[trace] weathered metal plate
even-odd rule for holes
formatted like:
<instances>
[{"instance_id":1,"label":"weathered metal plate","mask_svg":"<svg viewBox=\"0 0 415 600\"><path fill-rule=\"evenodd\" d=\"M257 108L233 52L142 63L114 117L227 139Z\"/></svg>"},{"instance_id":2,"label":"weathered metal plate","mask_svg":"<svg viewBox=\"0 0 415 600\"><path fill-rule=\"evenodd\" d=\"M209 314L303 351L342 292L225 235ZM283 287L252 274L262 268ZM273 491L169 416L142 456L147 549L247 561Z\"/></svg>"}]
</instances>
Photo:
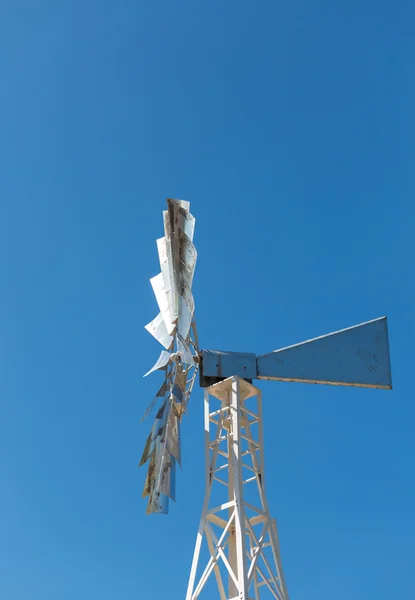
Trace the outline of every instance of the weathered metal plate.
<instances>
[{"instance_id":1,"label":"weathered metal plate","mask_svg":"<svg viewBox=\"0 0 415 600\"><path fill-rule=\"evenodd\" d=\"M164 285L163 273L161 272L156 276L150 279L150 282L154 292L156 299L158 305L164 321L166 326L167 331L169 335L174 331L175 327L170 320L169 306L167 297Z\"/></svg>"},{"instance_id":2,"label":"weathered metal plate","mask_svg":"<svg viewBox=\"0 0 415 600\"><path fill-rule=\"evenodd\" d=\"M155 474L155 453L151 454L151 458L147 473L144 487L142 495L143 498L149 496L153 493L154 488Z\"/></svg>"},{"instance_id":3,"label":"weathered metal plate","mask_svg":"<svg viewBox=\"0 0 415 600\"><path fill-rule=\"evenodd\" d=\"M178 298L179 315L177 329L178 333L182 336L183 339L186 339L189 333L191 325L192 319L192 314L184 298L179 295Z\"/></svg>"},{"instance_id":4,"label":"weathered metal plate","mask_svg":"<svg viewBox=\"0 0 415 600\"><path fill-rule=\"evenodd\" d=\"M149 415L151 413L159 398L164 397L167 389L166 381L165 380L156 395L146 409L140 421L140 423L144 421Z\"/></svg>"},{"instance_id":5,"label":"weathered metal plate","mask_svg":"<svg viewBox=\"0 0 415 600\"><path fill-rule=\"evenodd\" d=\"M142 466L153 454L160 440L160 434L163 430L163 425L166 407L166 402L164 402L157 412L152 428L146 442L142 457L138 466Z\"/></svg>"},{"instance_id":6,"label":"weathered metal plate","mask_svg":"<svg viewBox=\"0 0 415 600\"><path fill-rule=\"evenodd\" d=\"M175 234L180 230L184 232L192 242L194 233L195 221L193 216L190 212L190 202L181 200L177 200L168 198L167 203L172 232Z\"/></svg>"},{"instance_id":7,"label":"weathered metal plate","mask_svg":"<svg viewBox=\"0 0 415 600\"><path fill-rule=\"evenodd\" d=\"M168 514L169 502L169 498L163 494L158 492L153 492L150 496L148 503L147 510L147 514Z\"/></svg>"},{"instance_id":8,"label":"weathered metal plate","mask_svg":"<svg viewBox=\"0 0 415 600\"><path fill-rule=\"evenodd\" d=\"M172 473L174 476L174 472L172 470L172 464L175 460L165 448L164 452L164 456L163 460L161 464L161 475L157 487L164 496L171 497L171 485Z\"/></svg>"},{"instance_id":9,"label":"weathered metal plate","mask_svg":"<svg viewBox=\"0 0 415 600\"><path fill-rule=\"evenodd\" d=\"M190 288L188 284L183 276L183 273L180 273L178 293L183 297L188 307L193 316L195 305L193 295Z\"/></svg>"},{"instance_id":10,"label":"weathered metal plate","mask_svg":"<svg viewBox=\"0 0 415 600\"><path fill-rule=\"evenodd\" d=\"M147 376L156 370L162 369L166 368L170 360L170 353L165 350L163 350L160 355L158 359L154 365L144 376L145 377Z\"/></svg>"},{"instance_id":11,"label":"weathered metal plate","mask_svg":"<svg viewBox=\"0 0 415 600\"><path fill-rule=\"evenodd\" d=\"M151 453L151 446L153 441L152 432L153 431L151 431L148 436L139 465L139 467L145 464L149 458Z\"/></svg>"},{"instance_id":12,"label":"weathered metal plate","mask_svg":"<svg viewBox=\"0 0 415 600\"><path fill-rule=\"evenodd\" d=\"M181 464L180 436L180 423L178 418L174 410L171 410L168 419L167 427L166 432L166 446L169 453L175 458L179 465Z\"/></svg>"},{"instance_id":13,"label":"weathered metal plate","mask_svg":"<svg viewBox=\"0 0 415 600\"><path fill-rule=\"evenodd\" d=\"M391 389L392 385L387 326L387 318L378 319L320 337L257 357L257 375L259 379L264 379L349 386Z\"/></svg>"},{"instance_id":14,"label":"weathered metal plate","mask_svg":"<svg viewBox=\"0 0 415 600\"><path fill-rule=\"evenodd\" d=\"M256 377L256 358L255 354L249 353L231 352L204 350L202 352L202 369L204 377L227 378L235 375L247 379L252 379Z\"/></svg>"},{"instance_id":15,"label":"weathered metal plate","mask_svg":"<svg viewBox=\"0 0 415 600\"><path fill-rule=\"evenodd\" d=\"M187 375L185 370L183 370L183 366L179 363L176 363L175 367L174 380L175 385L179 386L179 387L183 393L186 391L186 387Z\"/></svg>"},{"instance_id":16,"label":"weathered metal plate","mask_svg":"<svg viewBox=\"0 0 415 600\"><path fill-rule=\"evenodd\" d=\"M190 209L190 202L185 200L178 199L172 198L167 198L167 201L168 205L175 205L179 206L185 210L187 213Z\"/></svg>"},{"instance_id":17,"label":"weathered metal plate","mask_svg":"<svg viewBox=\"0 0 415 600\"><path fill-rule=\"evenodd\" d=\"M169 496L175 503L176 499L176 461L173 459L171 463L170 484L170 492Z\"/></svg>"},{"instance_id":18,"label":"weathered metal plate","mask_svg":"<svg viewBox=\"0 0 415 600\"><path fill-rule=\"evenodd\" d=\"M145 326L145 329L160 343L168 350L172 344L173 338L168 332L166 328L165 322L162 313L160 312L155 319ZM190 324L189 327L190 330Z\"/></svg>"},{"instance_id":19,"label":"weathered metal plate","mask_svg":"<svg viewBox=\"0 0 415 600\"><path fill-rule=\"evenodd\" d=\"M180 386L176 383L174 383L172 387L172 395L175 397L176 401L182 403L183 401L183 391Z\"/></svg>"},{"instance_id":20,"label":"weathered metal plate","mask_svg":"<svg viewBox=\"0 0 415 600\"><path fill-rule=\"evenodd\" d=\"M165 237L157 239L157 244L159 259L163 280L163 285L168 303L169 313L169 321L173 324L177 318L177 306L175 307L176 288L174 274L172 270L172 266L171 249L170 244L167 239Z\"/></svg>"},{"instance_id":21,"label":"weathered metal plate","mask_svg":"<svg viewBox=\"0 0 415 600\"><path fill-rule=\"evenodd\" d=\"M179 232L180 262L180 270L185 268L188 274L187 279L192 282L196 264L197 257L197 253L196 249L194 245L190 239L184 232Z\"/></svg>"},{"instance_id":22,"label":"weathered metal plate","mask_svg":"<svg viewBox=\"0 0 415 600\"><path fill-rule=\"evenodd\" d=\"M194 218L189 212L189 203L185 201L175 201L168 198L168 210L163 212L165 236L157 240L159 259L161 270L161 274L150 280L169 336L177 323L182 332L183 337L187 337L189 327L194 310L194 302L191 293L192 282L197 256L196 250L192 241L194 230ZM180 295L183 296L186 306L180 306Z\"/></svg>"},{"instance_id":23,"label":"weathered metal plate","mask_svg":"<svg viewBox=\"0 0 415 600\"><path fill-rule=\"evenodd\" d=\"M193 360L193 356L190 347L188 343L178 332L176 337L178 352L180 353L182 361L187 364L192 364Z\"/></svg>"}]
</instances>

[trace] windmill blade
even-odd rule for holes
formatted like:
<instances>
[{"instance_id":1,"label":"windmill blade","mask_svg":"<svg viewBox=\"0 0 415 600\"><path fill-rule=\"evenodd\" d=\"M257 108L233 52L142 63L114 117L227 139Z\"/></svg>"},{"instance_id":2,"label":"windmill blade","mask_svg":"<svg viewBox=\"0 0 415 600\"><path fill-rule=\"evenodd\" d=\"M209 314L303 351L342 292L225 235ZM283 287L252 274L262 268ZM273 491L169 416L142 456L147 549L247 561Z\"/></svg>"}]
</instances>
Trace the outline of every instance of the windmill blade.
<instances>
[{"instance_id":1,"label":"windmill blade","mask_svg":"<svg viewBox=\"0 0 415 600\"><path fill-rule=\"evenodd\" d=\"M141 424L149 415L150 415L156 404L159 399L160 398L165 396L167 387L167 383L165 380L156 395L146 409L140 421Z\"/></svg>"},{"instance_id":2,"label":"windmill blade","mask_svg":"<svg viewBox=\"0 0 415 600\"><path fill-rule=\"evenodd\" d=\"M176 413L175 410L171 410L168 419L167 423L166 436L166 445L167 449L170 454L177 462L180 466L181 460L180 437L180 421L179 417Z\"/></svg>"},{"instance_id":3,"label":"windmill blade","mask_svg":"<svg viewBox=\"0 0 415 600\"><path fill-rule=\"evenodd\" d=\"M154 365L144 376L145 377L147 376L156 370L165 369L168 364L169 363L171 358L171 354L168 352L164 350L165 351L162 351L158 359Z\"/></svg>"},{"instance_id":4,"label":"windmill blade","mask_svg":"<svg viewBox=\"0 0 415 600\"><path fill-rule=\"evenodd\" d=\"M186 201L169 198L167 199L168 209L170 213L170 217L172 224L172 228L174 232L181 230L188 236L191 241L193 239L195 224L195 218L190 212L190 202Z\"/></svg>"},{"instance_id":5,"label":"windmill blade","mask_svg":"<svg viewBox=\"0 0 415 600\"><path fill-rule=\"evenodd\" d=\"M192 363L187 365L183 362L170 362L166 376L166 383L165 400L157 414L151 431L147 439L141 460L140 466L149 461L148 470L143 495L149 497L147 509L147 513L154 513L167 514L169 507L169 498L175 500L175 472L176 461L179 465L181 460L180 441L180 425L181 417L185 413L187 405L195 381L199 364L192 359ZM188 346L195 346L195 339L191 337ZM192 333L196 329L192 327Z\"/></svg>"},{"instance_id":6,"label":"windmill blade","mask_svg":"<svg viewBox=\"0 0 415 600\"><path fill-rule=\"evenodd\" d=\"M171 335L175 328L170 319L168 299L167 298L166 291L164 286L163 273L159 273L158 275L150 279L150 282L154 292L156 299L158 305L166 327L168 334Z\"/></svg>"},{"instance_id":7,"label":"windmill blade","mask_svg":"<svg viewBox=\"0 0 415 600\"><path fill-rule=\"evenodd\" d=\"M159 313L155 319L144 327L158 341L167 349L171 348L173 337L168 333L162 313Z\"/></svg>"},{"instance_id":8,"label":"windmill blade","mask_svg":"<svg viewBox=\"0 0 415 600\"><path fill-rule=\"evenodd\" d=\"M167 369L163 392L164 404L157 414L153 427L147 439L140 465L148 462L148 470L143 495L149 497L147 512L167 514L169 506L169 498L175 500L175 481L176 463L180 464L181 457L180 446L180 426L181 416L185 413L198 368L198 353L196 327L194 321L194 300L192 292L192 286L197 256L197 252L193 242L195 219L190 213L190 203L182 200L167 199L167 210L163 211L164 229L164 237L157 240L157 246L161 272L150 280L160 312L145 328L165 348L155 364L146 375L161 369ZM158 394L146 411L143 419L149 414L157 401Z\"/></svg>"},{"instance_id":9,"label":"windmill blade","mask_svg":"<svg viewBox=\"0 0 415 600\"><path fill-rule=\"evenodd\" d=\"M163 212L165 236L157 240L157 244L161 273L150 280L160 311L160 315L146 327L159 341L168 342L168 336L174 336L175 328L186 339L189 333L194 313L194 299L191 291L197 256L197 252L193 242L194 226L195 222L194 217L189 213L189 202L168 199L168 210ZM165 330L161 325L161 318L164 322Z\"/></svg>"},{"instance_id":10,"label":"windmill blade","mask_svg":"<svg viewBox=\"0 0 415 600\"><path fill-rule=\"evenodd\" d=\"M179 295L178 298L179 314L177 330L179 335L185 339L189 332L192 320L192 314L186 302L183 297Z\"/></svg>"},{"instance_id":11,"label":"windmill blade","mask_svg":"<svg viewBox=\"0 0 415 600\"><path fill-rule=\"evenodd\" d=\"M164 405L161 416L163 423L161 426L155 423L146 445L140 465L147 461L150 457L150 462L143 493L143 496L149 496L147 511L149 513L158 513L167 514L169 505L168 498L175 499L175 472L176 456L180 461L180 450L179 443L178 422L174 413L174 409L172 403L168 403Z\"/></svg>"},{"instance_id":12,"label":"windmill blade","mask_svg":"<svg viewBox=\"0 0 415 600\"><path fill-rule=\"evenodd\" d=\"M179 272L184 274L186 279L190 287L192 282L196 264L197 258L197 252L195 247L192 241L183 230L178 230L179 248L179 258L182 265Z\"/></svg>"},{"instance_id":13,"label":"windmill blade","mask_svg":"<svg viewBox=\"0 0 415 600\"><path fill-rule=\"evenodd\" d=\"M152 494L149 500L147 509L146 514L168 514L169 501L168 497L162 494Z\"/></svg>"},{"instance_id":14,"label":"windmill blade","mask_svg":"<svg viewBox=\"0 0 415 600\"><path fill-rule=\"evenodd\" d=\"M189 345L186 340L182 337L180 333L178 333L177 336L177 343L178 351L180 354L182 359L184 363L191 364L193 361L193 356Z\"/></svg>"},{"instance_id":15,"label":"windmill blade","mask_svg":"<svg viewBox=\"0 0 415 600\"><path fill-rule=\"evenodd\" d=\"M264 379L310 383L323 383L333 385L391 389L392 385L387 324L387 318L383 317L349 328L345 329L257 357L257 375L258 379Z\"/></svg>"},{"instance_id":16,"label":"windmill blade","mask_svg":"<svg viewBox=\"0 0 415 600\"><path fill-rule=\"evenodd\" d=\"M168 241L167 236L157 240L157 244L159 259L163 281L163 286L165 291L169 314L169 321L174 324L178 317L176 305L176 296L177 298L175 279L173 271L173 262L171 254L171 245Z\"/></svg>"},{"instance_id":17,"label":"windmill blade","mask_svg":"<svg viewBox=\"0 0 415 600\"><path fill-rule=\"evenodd\" d=\"M141 466L147 462L153 455L158 442L157 441L158 436L161 436L163 427L163 423L165 422L164 416L166 411L166 402L160 408L156 416L153 426L147 439L139 466Z\"/></svg>"}]
</instances>

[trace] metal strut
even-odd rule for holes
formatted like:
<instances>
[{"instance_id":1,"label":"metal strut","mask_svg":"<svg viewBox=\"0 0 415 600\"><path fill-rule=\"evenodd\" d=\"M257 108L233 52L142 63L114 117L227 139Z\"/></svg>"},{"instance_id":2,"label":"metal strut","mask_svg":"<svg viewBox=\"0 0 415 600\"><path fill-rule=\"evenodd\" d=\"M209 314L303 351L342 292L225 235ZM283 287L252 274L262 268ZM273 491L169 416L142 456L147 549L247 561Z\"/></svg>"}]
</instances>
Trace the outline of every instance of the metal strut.
<instances>
[{"instance_id":1,"label":"metal strut","mask_svg":"<svg viewBox=\"0 0 415 600\"><path fill-rule=\"evenodd\" d=\"M205 389L204 405L205 425L204 437L206 468L206 491L186 596L186 600L212 597L212 587L206 585L214 573L219 600L264 600L269 597L278 600L289 600L281 564L276 523L270 516L265 493L263 445L261 391L243 379L234 376Z\"/></svg>"}]
</instances>

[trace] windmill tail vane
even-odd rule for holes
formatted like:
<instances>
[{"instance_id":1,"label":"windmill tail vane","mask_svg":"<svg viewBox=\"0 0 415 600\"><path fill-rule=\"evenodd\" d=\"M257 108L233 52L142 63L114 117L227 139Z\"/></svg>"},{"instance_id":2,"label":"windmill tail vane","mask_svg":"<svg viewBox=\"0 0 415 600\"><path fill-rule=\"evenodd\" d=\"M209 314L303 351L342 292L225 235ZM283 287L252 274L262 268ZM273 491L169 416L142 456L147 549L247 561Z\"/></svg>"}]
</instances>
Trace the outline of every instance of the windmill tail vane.
<instances>
[{"instance_id":1,"label":"windmill tail vane","mask_svg":"<svg viewBox=\"0 0 415 600\"><path fill-rule=\"evenodd\" d=\"M168 514L169 499L175 500L175 477L176 465L181 463L180 438L180 423L187 406L199 366L198 361L199 352L194 314L194 301L192 293L192 284L197 255L193 240L195 220L190 211L190 203L182 200L167 199L167 209L163 214L165 236L157 240L157 245L161 272L150 280L160 312L146 328L164 348L155 364L146 375L156 370L165 370L164 382L143 415L142 421L147 417L160 400L160 404L153 426L147 439L139 466L148 463L148 470L142 497L148 497L147 513Z\"/></svg>"}]
</instances>

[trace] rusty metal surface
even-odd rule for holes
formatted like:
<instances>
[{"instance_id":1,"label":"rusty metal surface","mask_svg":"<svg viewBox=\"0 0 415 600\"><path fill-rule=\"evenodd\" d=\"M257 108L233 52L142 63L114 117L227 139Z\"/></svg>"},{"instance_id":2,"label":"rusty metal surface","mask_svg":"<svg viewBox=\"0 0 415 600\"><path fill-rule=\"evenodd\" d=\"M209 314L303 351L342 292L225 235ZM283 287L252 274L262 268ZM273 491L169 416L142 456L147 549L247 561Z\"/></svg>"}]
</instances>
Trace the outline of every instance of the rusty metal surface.
<instances>
[{"instance_id":1,"label":"rusty metal surface","mask_svg":"<svg viewBox=\"0 0 415 600\"><path fill-rule=\"evenodd\" d=\"M147 439L142 458L140 462L140 466L147 462L149 463L144 491L144 495L149 497L147 512L164 514L168 512L168 498L174 499L175 481L175 464L181 462L180 439L180 425L182 417L185 413L188 400L193 387L198 365L193 360L191 365L171 361L167 368L165 387L165 393L163 403L156 416L151 432Z\"/></svg>"},{"instance_id":2,"label":"rusty metal surface","mask_svg":"<svg viewBox=\"0 0 415 600\"><path fill-rule=\"evenodd\" d=\"M167 449L169 452L176 460L179 465L181 464L180 436L179 417L176 413L175 410L171 410L169 416L167 426L166 435L166 439Z\"/></svg>"}]
</instances>

